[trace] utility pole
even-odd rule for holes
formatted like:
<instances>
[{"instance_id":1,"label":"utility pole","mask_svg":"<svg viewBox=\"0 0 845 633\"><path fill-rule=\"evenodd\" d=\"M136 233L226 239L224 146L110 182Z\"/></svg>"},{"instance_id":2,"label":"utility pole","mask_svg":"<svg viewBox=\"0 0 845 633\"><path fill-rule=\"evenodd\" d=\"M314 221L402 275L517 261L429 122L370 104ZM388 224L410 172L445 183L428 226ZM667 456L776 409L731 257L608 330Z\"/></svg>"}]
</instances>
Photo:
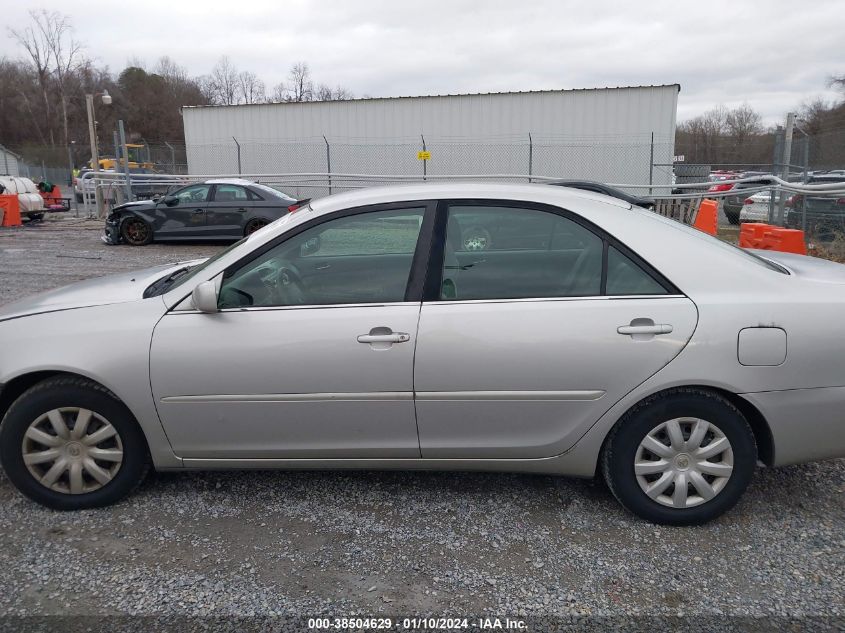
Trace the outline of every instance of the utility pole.
<instances>
[{"instance_id":1,"label":"utility pole","mask_svg":"<svg viewBox=\"0 0 845 633\"><path fill-rule=\"evenodd\" d=\"M97 141L95 113L94 112L94 94L86 94L86 103L92 161L92 168L95 174L94 181L95 196L97 217L99 218L105 216L99 177L100 168ZM104 106L112 104L112 98L105 89L100 95Z\"/></svg>"},{"instance_id":2,"label":"utility pole","mask_svg":"<svg viewBox=\"0 0 845 633\"><path fill-rule=\"evenodd\" d=\"M123 161L123 165L126 182L125 183L125 193L127 202L132 201L132 193L128 151L126 140L124 124L123 120L118 120L119 136L121 147L121 153Z\"/></svg>"},{"instance_id":3,"label":"utility pole","mask_svg":"<svg viewBox=\"0 0 845 633\"><path fill-rule=\"evenodd\" d=\"M86 94L86 103L90 142L92 167L95 174L93 181L95 194L96 213L98 218L102 216L102 196L100 191L98 178L100 169L99 166L99 158L94 113L93 94ZM86 191L83 195L87 195Z\"/></svg>"},{"instance_id":4,"label":"utility pole","mask_svg":"<svg viewBox=\"0 0 845 633\"><path fill-rule=\"evenodd\" d=\"M782 179L788 181L790 175L792 142L794 131L796 114L790 111L787 115L784 137L782 165L783 163ZM786 196L784 191L779 191L779 199L777 224L783 226L785 211Z\"/></svg>"}]
</instances>

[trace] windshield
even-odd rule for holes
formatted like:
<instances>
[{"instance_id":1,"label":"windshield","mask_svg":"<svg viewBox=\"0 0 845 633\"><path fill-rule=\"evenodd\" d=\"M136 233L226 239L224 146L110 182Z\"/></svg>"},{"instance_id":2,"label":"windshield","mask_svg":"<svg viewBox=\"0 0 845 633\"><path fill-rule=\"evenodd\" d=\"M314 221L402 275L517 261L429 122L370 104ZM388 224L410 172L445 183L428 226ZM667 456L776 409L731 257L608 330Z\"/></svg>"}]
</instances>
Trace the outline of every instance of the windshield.
<instances>
[{"instance_id":1,"label":"windshield","mask_svg":"<svg viewBox=\"0 0 845 633\"><path fill-rule=\"evenodd\" d=\"M178 271L170 275L171 281L155 288L155 292L147 296L157 296L182 285L194 277L209 265L218 260L231 251L246 241L249 237L245 237L238 241L209 258L202 263L190 268L183 269L186 272ZM160 284L164 279L155 282L147 291Z\"/></svg>"},{"instance_id":2,"label":"windshield","mask_svg":"<svg viewBox=\"0 0 845 633\"><path fill-rule=\"evenodd\" d=\"M150 286L145 293L145 297L150 296L157 296L183 285L195 277L209 266L249 240L254 239L268 231L274 231L275 227L289 223L295 214L286 214L262 228L239 240L206 260L201 264L172 273L166 278L159 279ZM299 210L296 215L298 217L311 208L307 205Z\"/></svg>"}]
</instances>

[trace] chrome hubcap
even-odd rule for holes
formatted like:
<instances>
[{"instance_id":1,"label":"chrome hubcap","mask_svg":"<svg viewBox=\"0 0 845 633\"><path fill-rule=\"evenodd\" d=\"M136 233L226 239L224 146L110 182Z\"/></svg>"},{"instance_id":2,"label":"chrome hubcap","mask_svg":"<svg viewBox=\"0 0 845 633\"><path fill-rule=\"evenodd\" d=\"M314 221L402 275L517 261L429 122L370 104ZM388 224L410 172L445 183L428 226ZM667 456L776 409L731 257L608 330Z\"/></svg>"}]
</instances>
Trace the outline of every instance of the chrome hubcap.
<instances>
[{"instance_id":1,"label":"chrome hubcap","mask_svg":"<svg viewBox=\"0 0 845 633\"><path fill-rule=\"evenodd\" d=\"M86 409L69 407L51 410L38 418L27 428L22 445L22 453L25 465L36 480L48 489L67 494L80 494L92 492L109 483L120 469L123 459L123 449L121 439L117 431L103 416Z\"/></svg>"},{"instance_id":2,"label":"chrome hubcap","mask_svg":"<svg viewBox=\"0 0 845 633\"><path fill-rule=\"evenodd\" d=\"M702 419L685 417L670 420L654 427L639 444L634 461L634 471L639 485L645 494L660 504L675 508L688 508L707 502L722 491L730 478L734 465L732 449L729 441L718 427Z\"/></svg>"}]
</instances>

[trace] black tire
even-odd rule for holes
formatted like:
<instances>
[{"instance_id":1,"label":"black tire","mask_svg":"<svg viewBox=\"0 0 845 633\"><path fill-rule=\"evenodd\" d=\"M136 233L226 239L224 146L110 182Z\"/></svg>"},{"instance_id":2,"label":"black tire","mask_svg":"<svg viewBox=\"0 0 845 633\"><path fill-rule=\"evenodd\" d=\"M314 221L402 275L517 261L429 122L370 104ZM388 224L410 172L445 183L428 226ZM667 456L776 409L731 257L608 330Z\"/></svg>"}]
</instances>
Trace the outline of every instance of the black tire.
<instances>
[{"instance_id":1,"label":"black tire","mask_svg":"<svg viewBox=\"0 0 845 633\"><path fill-rule=\"evenodd\" d=\"M244 236L247 236L269 224L269 221L262 218L255 218L248 221L245 226L244 231Z\"/></svg>"},{"instance_id":2,"label":"black tire","mask_svg":"<svg viewBox=\"0 0 845 633\"><path fill-rule=\"evenodd\" d=\"M757 450L753 433L742 413L726 399L714 393L703 390L680 388L658 394L647 399L628 412L615 426L607 438L601 460L603 474L611 491L624 507L640 517L655 523L671 525L691 525L702 524L719 516L735 505L749 484L757 462ZM723 487L712 499L691 507L679 508L670 507L652 499L641 488L634 471L634 463L638 448L647 435L662 422L681 417L704 419L714 426L728 439L733 455L733 470Z\"/></svg>"},{"instance_id":3,"label":"black tire","mask_svg":"<svg viewBox=\"0 0 845 633\"><path fill-rule=\"evenodd\" d=\"M143 246L153 242L153 229L147 222L140 218L136 217L128 217L121 225L120 229L121 237L125 243L135 246Z\"/></svg>"},{"instance_id":4,"label":"black tire","mask_svg":"<svg viewBox=\"0 0 845 633\"><path fill-rule=\"evenodd\" d=\"M102 386L79 377L64 376L46 379L32 387L17 398L7 412L0 426L0 461L8 477L21 493L40 504L56 510L75 510L105 506L119 501L136 489L143 480L150 466L149 452L144 435L131 413L114 395ZM32 423L50 410L67 407L77 407L87 409L105 418L115 429L122 445L123 459L110 481L93 491L74 494L54 490L40 483L30 471L24 461L22 448L26 431Z\"/></svg>"}]
</instances>

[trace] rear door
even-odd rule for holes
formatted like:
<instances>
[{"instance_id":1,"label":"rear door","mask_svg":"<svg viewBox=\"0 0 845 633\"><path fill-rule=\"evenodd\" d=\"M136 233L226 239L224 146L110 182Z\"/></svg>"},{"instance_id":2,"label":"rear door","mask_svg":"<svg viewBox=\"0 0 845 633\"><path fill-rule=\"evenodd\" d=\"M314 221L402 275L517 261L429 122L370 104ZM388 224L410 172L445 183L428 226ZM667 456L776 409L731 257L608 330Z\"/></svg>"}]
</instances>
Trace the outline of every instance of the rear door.
<instances>
[{"instance_id":1,"label":"rear door","mask_svg":"<svg viewBox=\"0 0 845 633\"><path fill-rule=\"evenodd\" d=\"M210 201L207 206L207 222L209 235L216 236L230 236L234 238L238 238L243 236L246 219L252 209L254 203L245 187L233 184L216 184L213 188Z\"/></svg>"},{"instance_id":2,"label":"rear door","mask_svg":"<svg viewBox=\"0 0 845 633\"><path fill-rule=\"evenodd\" d=\"M473 201L440 205L438 220L442 254L433 258L420 318L415 365L415 396L421 451L423 458L536 458L557 455L568 449L609 407L673 359L690 339L698 319L695 305L627 248L564 209L504 201Z\"/></svg>"}]
</instances>

